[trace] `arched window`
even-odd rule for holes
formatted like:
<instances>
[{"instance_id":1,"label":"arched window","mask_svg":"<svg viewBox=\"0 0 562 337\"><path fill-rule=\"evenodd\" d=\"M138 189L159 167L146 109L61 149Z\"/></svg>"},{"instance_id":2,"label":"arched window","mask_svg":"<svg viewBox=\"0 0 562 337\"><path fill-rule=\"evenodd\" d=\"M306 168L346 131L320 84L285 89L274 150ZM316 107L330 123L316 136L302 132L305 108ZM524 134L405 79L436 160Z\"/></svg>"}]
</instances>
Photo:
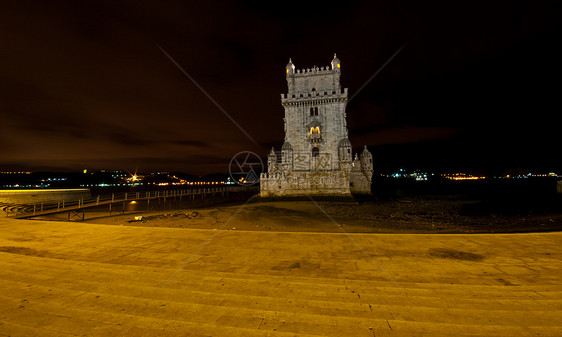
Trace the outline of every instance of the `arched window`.
<instances>
[{"instance_id":1,"label":"arched window","mask_svg":"<svg viewBox=\"0 0 562 337\"><path fill-rule=\"evenodd\" d=\"M314 115L317 116L318 116L318 107L315 107L314 110Z\"/></svg>"},{"instance_id":2,"label":"arched window","mask_svg":"<svg viewBox=\"0 0 562 337\"><path fill-rule=\"evenodd\" d=\"M312 150L312 157L319 157L319 149L316 147L315 146Z\"/></svg>"},{"instance_id":3,"label":"arched window","mask_svg":"<svg viewBox=\"0 0 562 337\"><path fill-rule=\"evenodd\" d=\"M310 109L310 116L314 116L314 109L312 106Z\"/></svg>"}]
</instances>

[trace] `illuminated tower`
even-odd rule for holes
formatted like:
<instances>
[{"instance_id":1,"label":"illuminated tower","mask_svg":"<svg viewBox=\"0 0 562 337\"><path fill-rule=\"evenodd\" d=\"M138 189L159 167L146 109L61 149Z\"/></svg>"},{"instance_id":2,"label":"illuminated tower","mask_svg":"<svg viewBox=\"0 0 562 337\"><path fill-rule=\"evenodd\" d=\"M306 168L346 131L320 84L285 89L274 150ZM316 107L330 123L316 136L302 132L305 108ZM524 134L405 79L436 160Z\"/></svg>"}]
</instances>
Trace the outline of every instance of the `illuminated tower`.
<instances>
[{"instance_id":1,"label":"illuminated tower","mask_svg":"<svg viewBox=\"0 0 562 337\"><path fill-rule=\"evenodd\" d=\"M268 172L261 175L261 196L307 195L349 195L353 192L370 193L371 175L351 175L353 165L351 143L348 138L345 110L348 96L348 88L342 89L340 84L341 68L340 61L335 54L330 66L296 69L290 59L285 69L288 88L287 94L281 94L281 102L285 112L285 139L281 149L280 161L275 163L271 153L268 162ZM357 190L355 186L362 186ZM355 182L356 178L362 180ZM361 173L363 168L359 167Z\"/></svg>"}]
</instances>

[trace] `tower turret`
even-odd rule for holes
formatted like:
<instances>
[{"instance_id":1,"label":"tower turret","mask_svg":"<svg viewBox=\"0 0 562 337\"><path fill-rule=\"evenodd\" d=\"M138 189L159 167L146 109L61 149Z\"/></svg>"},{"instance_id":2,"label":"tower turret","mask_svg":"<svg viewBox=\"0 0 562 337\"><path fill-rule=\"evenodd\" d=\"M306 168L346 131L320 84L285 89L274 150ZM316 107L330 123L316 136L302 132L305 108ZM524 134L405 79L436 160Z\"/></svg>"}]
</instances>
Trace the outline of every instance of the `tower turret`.
<instances>
[{"instance_id":1,"label":"tower turret","mask_svg":"<svg viewBox=\"0 0 562 337\"><path fill-rule=\"evenodd\" d=\"M373 158L372 154L368 151L366 144L360 156L361 166L361 170L363 174L367 179L370 183L371 182L373 174Z\"/></svg>"},{"instance_id":2,"label":"tower turret","mask_svg":"<svg viewBox=\"0 0 562 337\"><path fill-rule=\"evenodd\" d=\"M347 137L340 140L338 148L340 162L350 163L352 160L352 147L351 143Z\"/></svg>"},{"instance_id":3,"label":"tower turret","mask_svg":"<svg viewBox=\"0 0 562 337\"><path fill-rule=\"evenodd\" d=\"M286 66L286 72L287 76L289 75L293 75L295 72L295 67L290 57L289 62Z\"/></svg>"},{"instance_id":4,"label":"tower turret","mask_svg":"<svg viewBox=\"0 0 562 337\"><path fill-rule=\"evenodd\" d=\"M291 58L290 57L289 62L286 66L286 76L288 88L288 94L290 95L294 94L296 82L295 77L295 66L292 62Z\"/></svg>"},{"instance_id":5,"label":"tower turret","mask_svg":"<svg viewBox=\"0 0 562 337\"><path fill-rule=\"evenodd\" d=\"M336 53L334 53L334 57L331 63L332 69L339 72L341 67L341 64L339 59L337 58Z\"/></svg>"},{"instance_id":6,"label":"tower turret","mask_svg":"<svg viewBox=\"0 0 562 337\"><path fill-rule=\"evenodd\" d=\"M362 170L366 172L370 171L371 173L373 170L373 159L372 155L367 148L366 144L363 150L360 155L361 167Z\"/></svg>"},{"instance_id":7,"label":"tower turret","mask_svg":"<svg viewBox=\"0 0 562 337\"><path fill-rule=\"evenodd\" d=\"M268 173L273 173L277 171L278 167L277 155L276 154L273 147L272 148L269 154L268 155Z\"/></svg>"}]
</instances>

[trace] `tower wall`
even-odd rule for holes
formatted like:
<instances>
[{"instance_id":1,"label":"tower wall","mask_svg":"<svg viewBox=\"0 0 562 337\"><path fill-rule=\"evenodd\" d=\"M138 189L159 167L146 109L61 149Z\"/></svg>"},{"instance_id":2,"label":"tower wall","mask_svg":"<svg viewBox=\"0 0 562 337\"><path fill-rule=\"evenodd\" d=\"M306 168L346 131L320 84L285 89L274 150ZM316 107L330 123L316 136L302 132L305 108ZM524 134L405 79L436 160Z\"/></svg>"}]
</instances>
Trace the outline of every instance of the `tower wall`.
<instances>
[{"instance_id":1,"label":"tower wall","mask_svg":"<svg viewBox=\"0 0 562 337\"><path fill-rule=\"evenodd\" d=\"M330 154L330 167L335 168L339 168L338 145L342 138L346 138L347 132L345 110L347 98L347 89L336 94L324 95L319 95L312 98L282 98L282 104L285 109L285 113L286 133L285 140L291 144L295 152L302 153L312 153L312 148L317 147L323 153ZM318 125L320 131L320 135L318 141L311 141L310 132L311 125ZM318 109L318 116L310 116L310 109Z\"/></svg>"}]
</instances>

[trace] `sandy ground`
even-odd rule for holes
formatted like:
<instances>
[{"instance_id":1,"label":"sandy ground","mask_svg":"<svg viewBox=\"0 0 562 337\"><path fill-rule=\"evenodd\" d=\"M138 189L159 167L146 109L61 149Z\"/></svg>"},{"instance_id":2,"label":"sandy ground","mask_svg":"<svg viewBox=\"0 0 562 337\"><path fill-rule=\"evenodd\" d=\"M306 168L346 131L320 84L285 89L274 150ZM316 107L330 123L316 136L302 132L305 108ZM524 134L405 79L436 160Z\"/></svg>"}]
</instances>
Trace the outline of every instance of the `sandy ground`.
<instances>
[{"instance_id":1,"label":"sandy ground","mask_svg":"<svg viewBox=\"0 0 562 337\"><path fill-rule=\"evenodd\" d=\"M315 204L254 204L229 218L241 208L236 207L191 211L190 216L153 220L164 227L147 227L140 223L128 223L129 214L119 220L99 219L94 221L120 224L110 225L76 222L0 219L0 336L297 336L562 336L562 233L494 234L356 234L232 230L256 212L267 216L252 219L246 226L295 226L288 220L293 219L301 228L303 217L311 222L308 228L336 226L331 220L322 219L323 212ZM172 223L206 226L214 229L170 228ZM215 221L205 225L205 218Z\"/></svg>"},{"instance_id":2,"label":"sandy ground","mask_svg":"<svg viewBox=\"0 0 562 337\"><path fill-rule=\"evenodd\" d=\"M86 214L86 222L90 223L132 226L236 230L306 232L390 233L500 233L557 231L562 230L562 214L557 213L514 215L478 215L470 214L475 202L470 200L466 201L424 198L414 198L395 201L355 203L346 202L304 201L256 202L237 205L163 211L131 213L109 217L106 212L91 212ZM135 221L135 217L142 217L139 221Z\"/></svg>"}]
</instances>

